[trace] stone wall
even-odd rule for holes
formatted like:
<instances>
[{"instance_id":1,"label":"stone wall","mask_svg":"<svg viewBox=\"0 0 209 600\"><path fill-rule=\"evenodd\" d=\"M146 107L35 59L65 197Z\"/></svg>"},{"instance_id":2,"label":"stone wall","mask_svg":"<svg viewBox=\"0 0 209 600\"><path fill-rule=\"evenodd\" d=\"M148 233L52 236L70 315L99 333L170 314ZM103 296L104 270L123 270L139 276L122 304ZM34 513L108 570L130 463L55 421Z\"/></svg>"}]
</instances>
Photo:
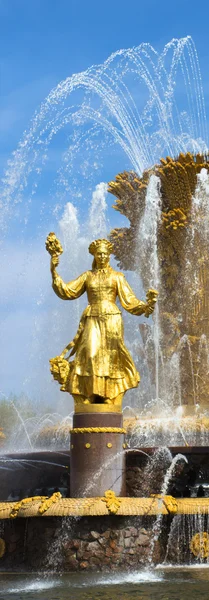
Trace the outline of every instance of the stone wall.
<instances>
[{"instance_id":1,"label":"stone wall","mask_svg":"<svg viewBox=\"0 0 209 600\"><path fill-rule=\"evenodd\" d=\"M151 530L143 527L138 527L131 525L116 527L107 524L102 527L98 527L95 522L95 528L87 533L78 534L76 538L64 542L63 547L65 569L92 570L96 569L101 570L130 569L134 569L141 565L147 564L150 557L151 535ZM156 543L154 555L154 558L157 563L160 559L160 545Z\"/></svg>"},{"instance_id":2,"label":"stone wall","mask_svg":"<svg viewBox=\"0 0 209 600\"><path fill-rule=\"evenodd\" d=\"M109 517L69 518L39 518L7 520L0 522L0 538L5 539L5 553L0 560L0 570L24 571L43 570L48 571L107 570L135 569L149 563L153 549L152 559L155 564L162 561L165 555L169 525L169 518L164 518L163 532L153 548L152 538L153 540L152 527L154 523L152 518L127 517L107 516Z\"/></svg>"}]
</instances>

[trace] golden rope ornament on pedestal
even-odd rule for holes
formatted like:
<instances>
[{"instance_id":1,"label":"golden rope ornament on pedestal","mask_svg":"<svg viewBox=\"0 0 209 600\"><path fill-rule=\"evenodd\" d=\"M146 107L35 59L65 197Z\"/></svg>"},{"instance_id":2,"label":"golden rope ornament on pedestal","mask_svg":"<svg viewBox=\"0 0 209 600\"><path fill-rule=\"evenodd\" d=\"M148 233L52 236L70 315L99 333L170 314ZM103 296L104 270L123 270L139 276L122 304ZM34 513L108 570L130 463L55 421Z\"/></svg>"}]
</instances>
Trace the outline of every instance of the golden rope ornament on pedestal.
<instances>
[{"instance_id":1,"label":"golden rope ornament on pedestal","mask_svg":"<svg viewBox=\"0 0 209 600\"><path fill-rule=\"evenodd\" d=\"M52 504L57 502L58 501L62 498L62 496L60 492L55 492L51 497L45 496L37 496L26 498L25 498L14 504L10 513L9 516L10 519L14 519L18 517L19 516L19 512L25 505L29 505L39 501L41 502L41 504L38 509L38 513L39 515L44 513L50 508Z\"/></svg>"},{"instance_id":2,"label":"golden rope ornament on pedestal","mask_svg":"<svg viewBox=\"0 0 209 600\"><path fill-rule=\"evenodd\" d=\"M208 558L209 554L209 535L206 531L202 533L198 533L193 536L190 542L190 551L192 552L195 557L203 559Z\"/></svg>"},{"instance_id":3,"label":"golden rope ornament on pedestal","mask_svg":"<svg viewBox=\"0 0 209 600\"><path fill-rule=\"evenodd\" d=\"M0 502L0 519L5 520L16 517L20 518L37 517L41 514L43 518L54 516L103 516L107 514L107 511L111 513L126 516L139 516L176 515L204 515L209 513L209 498L176 498L159 494L148 497L117 497L112 490L107 490L104 497L82 498L62 498L58 492L54 493L50 498L43 496L38 496L17 502ZM199 546L203 547L204 552L209 552L209 533L195 534L190 542L190 550L196 556L205 557L199 554Z\"/></svg>"},{"instance_id":4,"label":"golden rope ornament on pedestal","mask_svg":"<svg viewBox=\"0 0 209 600\"><path fill-rule=\"evenodd\" d=\"M52 505L53 504L58 502L62 497L61 493L59 492L55 492L52 496L43 500L41 505L39 508L39 514L44 514Z\"/></svg>"},{"instance_id":5,"label":"golden rope ornament on pedestal","mask_svg":"<svg viewBox=\"0 0 209 600\"><path fill-rule=\"evenodd\" d=\"M81 428L75 428L71 430L71 434L78 434L97 433L113 433L126 434L126 429L117 427L85 427Z\"/></svg>"},{"instance_id":6,"label":"golden rope ornament on pedestal","mask_svg":"<svg viewBox=\"0 0 209 600\"><path fill-rule=\"evenodd\" d=\"M105 502L108 510L111 514L116 514L121 504L121 499L117 497L116 496L113 490L107 490L105 493L105 497L100 499Z\"/></svg>"},{"instance_id":7,"label":"golden rope ornament on pedestal","mask_svg":"<svg viewBox=\"0 0 209 600\"><path fill-rule=\"evenodd\" d=\"M25 505L26 505L30 504L34 502L41 501L41 502L47 498L48 497L42 496L33 496L35 497L25 498L15 503L13 506L9 516L10 519L15 519L18 515L20 509Z\"/></svg>"},{"instance_id":8,"label":"golden rope ornament on pedestal","mask_svg":"<svg viewBox=\"0 0 209 600\"><path fill-rule=\"evenodd\" d=\"M0 557L1 559L4 555L6 550L6 546L5 541L3 538L0 538Z\"/></svg>"}]
</instances>

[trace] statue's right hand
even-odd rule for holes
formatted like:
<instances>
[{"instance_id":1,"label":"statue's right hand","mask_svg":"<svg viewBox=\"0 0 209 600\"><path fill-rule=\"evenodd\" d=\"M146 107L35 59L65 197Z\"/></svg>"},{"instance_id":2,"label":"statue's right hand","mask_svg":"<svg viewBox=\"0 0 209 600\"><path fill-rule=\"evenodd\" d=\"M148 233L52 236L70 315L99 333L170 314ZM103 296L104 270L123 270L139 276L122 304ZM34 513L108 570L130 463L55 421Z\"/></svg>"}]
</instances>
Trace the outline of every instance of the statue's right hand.
<instances>
[{"instance_id":1,"label":"statue's right hand","mask_svg":"<svg viewBox=\"0 0 209 600\"><path fill-rule=\"evenodd\" d=\"M51 271L54 271L55 269L59 264L59 256L57 255L53 255L51 258Z\"/></svg>"}]
</instances>

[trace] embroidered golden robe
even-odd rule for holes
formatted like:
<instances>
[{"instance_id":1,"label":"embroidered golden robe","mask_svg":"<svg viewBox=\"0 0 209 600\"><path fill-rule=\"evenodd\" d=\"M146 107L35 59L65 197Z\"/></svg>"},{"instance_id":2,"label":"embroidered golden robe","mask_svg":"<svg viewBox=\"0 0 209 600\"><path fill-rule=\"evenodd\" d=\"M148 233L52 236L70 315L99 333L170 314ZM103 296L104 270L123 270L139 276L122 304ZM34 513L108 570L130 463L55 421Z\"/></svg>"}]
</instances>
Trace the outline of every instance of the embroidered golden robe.
<instances>
[{"instance_id":1,"label":"embroidered golden robe","mask_svg":"<svg viewBox=\"0 0 209 600\"><path fill-rule=\"evenodd\" d=\"M111 399L114 403L114 398L131 388L137 387L140 379L132 358L124 343L124 333L121 312L116 303L117 296L123 308L133 315L142 315L147 307L146 303L138 300L122 273L114 270L109 266L107 268L87 271L74 280L68 283L64 283L61 277L56 274L52 284L54 291L63 300L74 300L86 292L88 299L88 305L82 315L78 331L72 343L74 347L71 354L75 354L74 360L69 363L70 367L67 385L67 390L73 395L83 396L90 399L94 394L105 399Z\"/></svg>"}]
</instances>

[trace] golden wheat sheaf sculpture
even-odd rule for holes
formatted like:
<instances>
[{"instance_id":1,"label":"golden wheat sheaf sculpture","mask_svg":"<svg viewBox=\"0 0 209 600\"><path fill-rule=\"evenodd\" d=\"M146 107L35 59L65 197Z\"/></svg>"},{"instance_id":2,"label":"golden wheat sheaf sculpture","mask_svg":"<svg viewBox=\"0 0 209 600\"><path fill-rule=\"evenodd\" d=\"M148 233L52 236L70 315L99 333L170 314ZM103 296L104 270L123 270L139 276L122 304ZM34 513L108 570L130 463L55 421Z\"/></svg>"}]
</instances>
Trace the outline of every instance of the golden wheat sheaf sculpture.
<instances>
[{"instance_id":1,"label":"golden wheat sheaf sculpture","mask_svg":"<svg viewBox=\"0 0 209 600\"><path fill-rule=\"evenodd\" d=\"M121 268L129 270L139 270L145 287L150 285L147 266L150 256L140 252L138 243L139 227L144 213L148 186L151 176L155 175L159 178L161 201L161 216L157 230L157 242L160 276L160 288L159 303L162 337L162 349L165 359L170 357L179 348L180 340L185 339L187 344L181 349L181 377L182 403L192 408L196 403L205 408L209 408L209 376L207 372L206 357L200 357L200 340L205 336L205 347L209 341L209 256L206 237L203 233L204 222L207 217L202 207L194 215L193 200L198 183L199 175L204 168L209 173L209 156L186 154L180 154L175 160L170 157L161 160L160 164L145 172L141 178L134 172L125 172L117 175L115 181L109 182L109 192L115 196L116 200L113 208L127 217L130 223L129 228L114 229L111 233L111 241L114 246L114 252ZM191 375L191 360L193 365L193 382Z\"/></svg>"}]
</instances>

